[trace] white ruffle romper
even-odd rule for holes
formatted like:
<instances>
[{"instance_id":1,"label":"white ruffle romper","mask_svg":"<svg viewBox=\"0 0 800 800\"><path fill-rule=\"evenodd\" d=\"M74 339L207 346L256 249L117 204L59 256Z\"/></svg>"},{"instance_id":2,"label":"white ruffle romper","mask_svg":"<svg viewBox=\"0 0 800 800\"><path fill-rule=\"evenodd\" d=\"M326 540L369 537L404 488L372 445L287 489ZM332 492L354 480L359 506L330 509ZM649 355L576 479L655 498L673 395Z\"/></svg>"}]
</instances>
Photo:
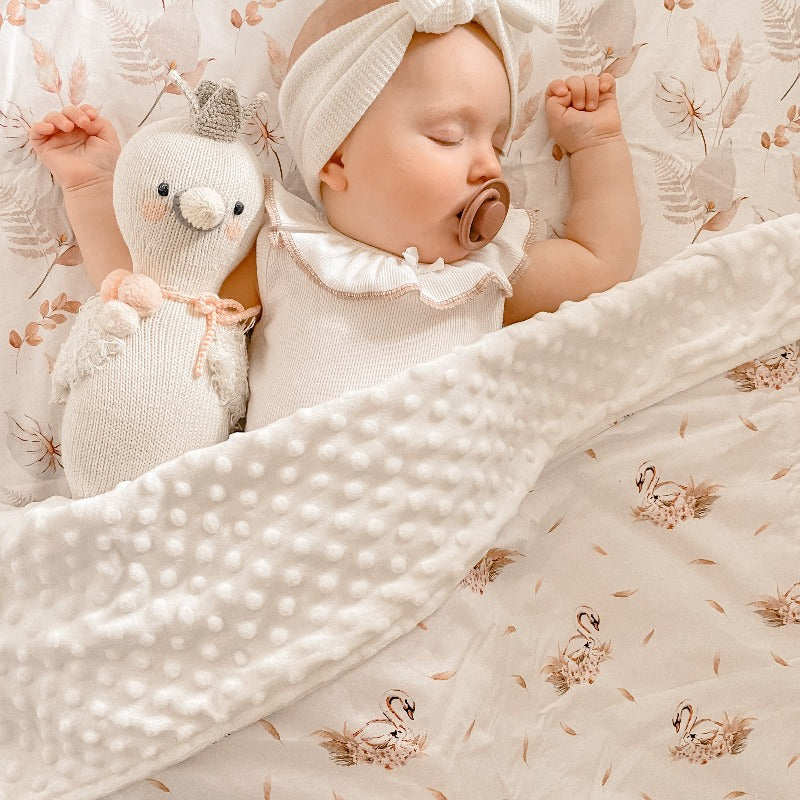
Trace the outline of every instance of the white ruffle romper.
<instances>
[{"instance_id":1,"label":"white ruffle romper","mask_svg":"<svg viewBox=\"0 0 800 800\"><path fill-rule=\"evenodd\" d=\"M526 266L526 248L539 234L536 213L512 208L495 240L465 259L454 263L418 264L412 250L402 257L365 245L334 230L314 208L271 180L267 190L266 205L269 220L258 236L257 257L262 316L253 332L250 354L250 397L247 415L247 429L259 428L304 407L310 407L353 390L374 385L414 365L439 357L502 326L504 299L512 294L511 284Z\"/></svg>"}]
</instances>

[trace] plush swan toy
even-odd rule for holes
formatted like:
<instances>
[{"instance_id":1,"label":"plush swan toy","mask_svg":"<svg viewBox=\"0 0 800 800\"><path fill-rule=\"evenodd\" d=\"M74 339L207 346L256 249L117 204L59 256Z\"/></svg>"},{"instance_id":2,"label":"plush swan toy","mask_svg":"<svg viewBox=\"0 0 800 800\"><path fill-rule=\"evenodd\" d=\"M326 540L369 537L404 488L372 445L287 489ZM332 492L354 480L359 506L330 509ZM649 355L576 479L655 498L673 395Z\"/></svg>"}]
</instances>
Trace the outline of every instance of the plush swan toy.
<instances>
[{"instance_id":1,"label":"plush swan toy","mask_svg":"<svg viewBox=\"0 0 800 800\"><path fill-rule=\"evenodd\" d=\"M74 498L98 494L188 450L224 440L245 411L247 395L246 321L259 312L215 295L227 275L251 248L262 220L264 200L263 173L251 148L237 136L243 114L234 86L203 81L194 93L177 73L169 77L180 86L191 105L189 119L174 118L151 124L134 135L122 150L114 176L114 206L121 232L132 255L133 271L114 270L102 284L100 294L85 302L57 359L53 375L53 398L66 404L62 428L62 453L65 472Z\"/></svg>"}]
</instances>

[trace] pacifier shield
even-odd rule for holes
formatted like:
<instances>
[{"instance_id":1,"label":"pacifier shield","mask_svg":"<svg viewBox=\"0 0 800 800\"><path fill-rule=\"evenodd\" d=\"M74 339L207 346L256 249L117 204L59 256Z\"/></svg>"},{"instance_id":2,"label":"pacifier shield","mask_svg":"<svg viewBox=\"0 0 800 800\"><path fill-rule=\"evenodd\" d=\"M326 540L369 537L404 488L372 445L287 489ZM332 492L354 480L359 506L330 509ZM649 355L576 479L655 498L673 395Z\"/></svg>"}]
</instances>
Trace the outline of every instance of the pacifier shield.
<instances>
[{"instance_id":1,"label":"pacifier shield","mask_svg":"<svg viewBox=\"0 0 800 800\"><path fill-rule=\"evenodd\" d=\"M510 192L507 184L502 179L492 179L481 185L467 202L459 223L459 242L466 250L479 250L496 236L505 221L510 201Z\"/></svg>"}]
</instances>

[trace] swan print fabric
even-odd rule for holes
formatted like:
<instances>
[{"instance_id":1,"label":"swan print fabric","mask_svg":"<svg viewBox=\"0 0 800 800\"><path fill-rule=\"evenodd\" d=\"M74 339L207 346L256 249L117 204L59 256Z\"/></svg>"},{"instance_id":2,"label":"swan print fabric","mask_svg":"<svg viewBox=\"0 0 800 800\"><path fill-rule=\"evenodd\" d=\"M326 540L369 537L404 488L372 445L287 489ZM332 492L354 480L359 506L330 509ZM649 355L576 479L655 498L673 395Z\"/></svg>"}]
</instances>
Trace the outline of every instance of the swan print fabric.
<instances>
[{"instance_id":1,"label":"swan print fabric","mask_svg":"<svg viewBox=\"0 0 800 800\"><path fill-rule=\"evenodd\" d=\"M800 561L786 556L796 546L799 436L798 377L762 390L743 391L734 378L759 364L781 364L796 345L791 342L699 385L625 418L552 463L493 546L469 569L443 607L369 661L289 707L235 733L182 764L154 773L147 785L182 800L202 796L202 783L216 764L237 764L223 784L228 797L242 800L263 791L271 798L419 798L465 800L607 796L612 798L747 797L793 798L800 758L799 709L793 702L800 651ZM139 800L146 783L115 794L115 800ZM670 514L682 497L681 515ZM649 516L636 510L659 507Z\"/></svg>"}]
</instances>

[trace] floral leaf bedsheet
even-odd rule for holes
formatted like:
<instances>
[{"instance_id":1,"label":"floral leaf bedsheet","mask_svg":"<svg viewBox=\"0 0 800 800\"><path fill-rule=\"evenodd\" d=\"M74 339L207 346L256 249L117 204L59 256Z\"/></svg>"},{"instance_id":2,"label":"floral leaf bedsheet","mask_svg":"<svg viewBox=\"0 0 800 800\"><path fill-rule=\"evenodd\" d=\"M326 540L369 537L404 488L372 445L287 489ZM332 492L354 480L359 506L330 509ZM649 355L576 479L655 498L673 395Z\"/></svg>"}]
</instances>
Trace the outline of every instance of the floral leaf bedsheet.
<instances>
[{"instance_id":1,"label":"floral leaf bedsheet","mask_svg":"<svg viewBox=\"0 0 800 800\"><path fill-rule=\"evenodd\" d=\"M520 58L522 117L507 168L516 203L538 208L555 236L563 229L567 159L545 139L540 92L553 75L607 68L615 72L643 210L643 248L637 281L513 328L378 387L178 460L100 500L68 502L60 461L59 410L47 402L50 368L76 312L90 293L58 191L30 153L26 128L51 108L75 101L98 104L127 138L157 99L170 63L190 78L232 76L245 94L269 93L247 134L270 174L298 187L274 109L293 36L315 2L117 1L26 3L0 2L0 217L6 341L0 357L6 433L0 479L0 798L192 798L469 798L795 798L800 787L800 556L798 475L800 314L798 256L800 15L795 0L731 4L722 0L563 0L557 33L532 38ZM180 100L166 93L152 118L172 114Z\"/></svg>"}]
</instances>

